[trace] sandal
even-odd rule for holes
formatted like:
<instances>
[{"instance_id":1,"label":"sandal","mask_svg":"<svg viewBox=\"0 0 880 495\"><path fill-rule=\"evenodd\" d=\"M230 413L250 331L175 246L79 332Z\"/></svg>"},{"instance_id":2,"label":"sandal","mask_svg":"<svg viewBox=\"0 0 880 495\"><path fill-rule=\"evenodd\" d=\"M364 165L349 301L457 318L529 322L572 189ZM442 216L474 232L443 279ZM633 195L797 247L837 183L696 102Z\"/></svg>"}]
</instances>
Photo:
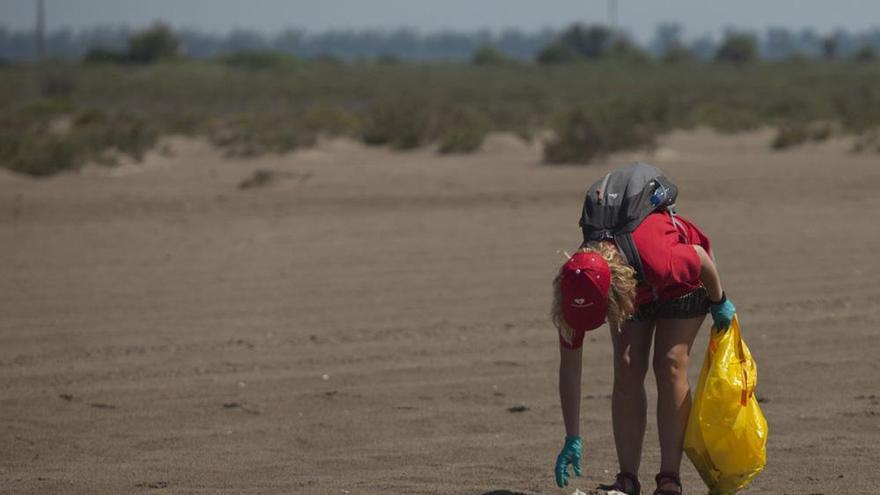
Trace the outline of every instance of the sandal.
<instances>
[{"instance_id":1,"label":"sandal","mask_svg":"<svg viewBox=\"0 0 880 495\"><path fill-rule=\"evenodd\" d=\"M641 495L641 486L639 480L635 475L627 472L621 472L616 475L615 483L608 485L599 485L599 490L603 490L606 495ZM628 486L630 490L626 490Z\"/></svg>"},{"instance_id":2,"label":"sandal","mask_svg":"<svg viewBox=\"0 0 880 495\"><path fill-rule=\"evenodd\" d=\"M682 485L680 479L679 474L674 472L661 472L656 475L655 480L658 486L653 495L682 495ZM658 487L665 481L673 481L677 486L677 490L662 489Z\"/></svg>"}]
</instances>

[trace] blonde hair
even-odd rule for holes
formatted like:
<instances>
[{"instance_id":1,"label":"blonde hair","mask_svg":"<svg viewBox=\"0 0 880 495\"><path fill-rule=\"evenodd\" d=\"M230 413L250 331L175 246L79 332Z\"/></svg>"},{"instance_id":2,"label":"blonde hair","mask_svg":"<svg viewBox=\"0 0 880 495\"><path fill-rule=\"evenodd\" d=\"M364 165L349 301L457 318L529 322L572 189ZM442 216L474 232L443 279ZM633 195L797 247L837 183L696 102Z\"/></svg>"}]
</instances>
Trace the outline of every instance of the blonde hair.
<instances>
[{"instance_id":1,"label":"blonde hair","mask_svg":"<svg viewBox=\"0 0 880 495\"><path fill-rule=\"evenodd\" d=\"M591 242L579 248L579 252L594 252L600 255L608 264L611 272L607 317L610 324L619 327L632 317L635 309L636 285L635 270L630 266L612 243L608 242ZM566 322L562 313L560 287L561 269L553 281L553 300L551 310L551 318L554 325L567 343L571 344L574 337L574 331Z\"/></svg>"}]
</instances>

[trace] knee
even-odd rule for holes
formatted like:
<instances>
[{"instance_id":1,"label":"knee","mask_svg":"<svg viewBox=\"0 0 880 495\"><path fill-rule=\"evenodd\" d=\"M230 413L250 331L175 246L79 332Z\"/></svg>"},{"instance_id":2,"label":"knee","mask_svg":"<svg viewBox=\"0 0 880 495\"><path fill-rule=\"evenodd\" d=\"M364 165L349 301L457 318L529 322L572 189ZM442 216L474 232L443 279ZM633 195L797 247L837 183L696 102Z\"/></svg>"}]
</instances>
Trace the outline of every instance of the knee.
<instances>
[{"instance_id":1,"label":"knee","mask_svg":"<svg viewBox=\"0 0 880 495\"><path fill-rule=\"evenodd\" d=\"M642 360L634 358L627 354L615 356L615 383L623 385L639 385L643 384L648 370L647 359Z\"/></svg>"},{"instance_id":2,"label":"knee","mask_svg":"<svg viewBox=\"0 0 880 495\"><path fill-rule=\"evenodd\" d=\"M674 350L664 354L655 354L653 362L653 367L656 379L658 384L682 383L687 381L688 355L684 352L676 352Z\"/></svg>"}]
</instances>

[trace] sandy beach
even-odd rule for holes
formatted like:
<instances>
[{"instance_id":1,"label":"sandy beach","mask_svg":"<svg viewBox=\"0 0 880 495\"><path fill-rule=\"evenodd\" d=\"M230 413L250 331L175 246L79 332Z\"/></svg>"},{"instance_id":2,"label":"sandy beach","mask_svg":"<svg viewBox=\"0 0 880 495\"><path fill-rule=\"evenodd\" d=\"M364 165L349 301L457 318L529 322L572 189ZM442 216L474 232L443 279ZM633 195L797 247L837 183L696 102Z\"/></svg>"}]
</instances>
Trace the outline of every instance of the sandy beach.
<instances>
[{"instance_id":1,"label":"sandy beach","mask_svg":"<svg viewBox=\"0 0 880 495\"><path fill-rule=\"evenodd\" d=\"M400 153L337 139L289 155L230 160L203 142L176 138L141 162L110 168L96 166L42 180L0 173L0 493L35 493L538 494L588 492L618 470L610 428L611 347L607 326L590 334L585 345L583 420L585 473L565 490L556 489L551 471L564 435L556 390L557 338L548 318L550 282L566 250L579 244L578 219L584 188L610 169L641 158L659 166L680 185L679 210L710 235L727 292L738 306L745 336L759 366L758 394L770 426L767 469L744 494L872 494L880 492L880 359L880 267L876 213L880 211L880 155L851 153L847 138L776 153L770 150L771 131L724 136L699 129L665 136L653 152L613 155L591 166L543 166L539 143L528 144L510 135L493 135L476 155L440 156L430 150ZM649 377L649 424L641 477L648 488L660 461L653 410L656 395ZM702 482L687 460L682 470L687 493L704 493ZM694 384L707 342L708 322L696 343L691 369ZM243 189L238 186L261 169L267 184Z\"/></svg>"}]
</instances>

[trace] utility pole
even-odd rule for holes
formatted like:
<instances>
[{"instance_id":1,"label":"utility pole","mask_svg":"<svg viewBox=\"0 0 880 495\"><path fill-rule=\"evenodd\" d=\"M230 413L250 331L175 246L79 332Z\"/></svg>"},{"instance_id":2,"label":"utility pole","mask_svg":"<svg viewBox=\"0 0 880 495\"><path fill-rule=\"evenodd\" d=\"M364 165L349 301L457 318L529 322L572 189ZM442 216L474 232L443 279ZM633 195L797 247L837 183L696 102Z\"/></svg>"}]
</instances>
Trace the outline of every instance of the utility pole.
<instances>
[{"instance_id":1,"label":"utility pole","mask_svg":"<svg viewBox=\"0 0 880 495\"><path fill-rule=\"evenodd\" d=\"M44 0L36 0L36 15L35 38L35 57L38 62L45 57L45 10Z\"/></svg>"}]
</instances>

